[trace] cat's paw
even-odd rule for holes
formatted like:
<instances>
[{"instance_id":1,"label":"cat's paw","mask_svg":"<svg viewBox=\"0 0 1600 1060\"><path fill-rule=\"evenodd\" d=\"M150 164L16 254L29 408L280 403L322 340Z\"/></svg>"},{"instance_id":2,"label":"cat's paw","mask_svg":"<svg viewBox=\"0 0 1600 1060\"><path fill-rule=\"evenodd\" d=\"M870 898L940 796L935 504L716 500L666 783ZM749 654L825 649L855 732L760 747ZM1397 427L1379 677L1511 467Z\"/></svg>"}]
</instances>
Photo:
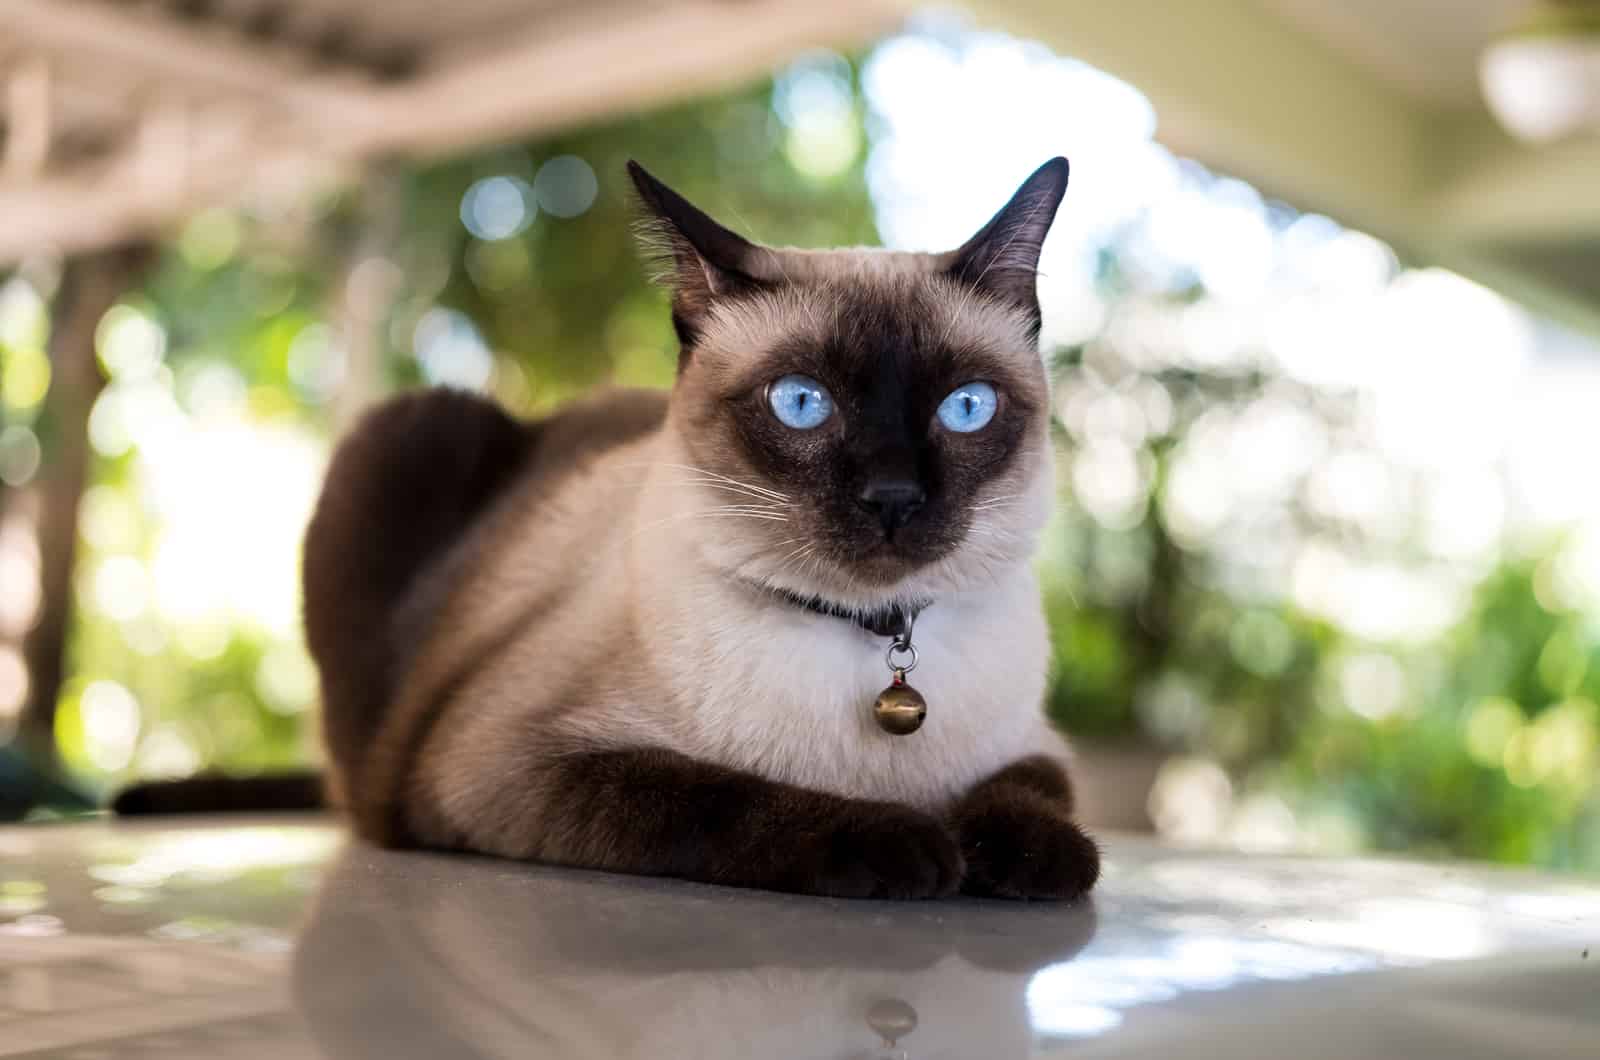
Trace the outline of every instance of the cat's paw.
<instances>
[{"instance_id":1,"label":"cat's paw","mask_svg":"<svg viewBox=\"0 0 1600 1060\"><path fill-rule=\"evenodd\" d=\"M808 853L814 864L808 866L806 892L838 897L908 899L940 897L955 893L964 874L960 847L951 831L939 819L906 807L875 802L852 805L816 835Z\"/></svg>"},{"instance_id":2,"label":"cat's paw","mask_svg":"<svg viewBox=\"0 0 1600 1060\"><path fill-rule=\"evenodd\" d=\"M957 825L966 867L961 889L967 894L1020 899L1075 899L1087 893L1098 879L1101 864L1098 846L1061 809L1038 797L1029 795L1013 798L984 799L966 809L958 816Z\"/></svg>"}]
</instances>

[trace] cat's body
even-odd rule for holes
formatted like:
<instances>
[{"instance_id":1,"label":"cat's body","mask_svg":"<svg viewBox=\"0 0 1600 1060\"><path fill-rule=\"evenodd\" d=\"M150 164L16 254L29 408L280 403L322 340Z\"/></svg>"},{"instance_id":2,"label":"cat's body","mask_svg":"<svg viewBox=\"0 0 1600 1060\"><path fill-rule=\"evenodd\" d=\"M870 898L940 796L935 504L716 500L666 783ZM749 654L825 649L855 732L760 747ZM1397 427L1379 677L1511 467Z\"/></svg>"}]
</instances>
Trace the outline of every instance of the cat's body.
<instances>
[{"instance_id":1,"label":"cat's body","mask_svg":"<svg viewBox=\"0 0 1600 1060\"><path fill-rule=\"evenodd\" d=\"M1041 701L1046 634L1031 570L1017 567L992 588L940 596L916 622L917 684L935 706L934 721L910 740L883 733L865 708L887 682L883 641L852 623L792 606L748 585L730 582L699 555L700 521L684 509L720 503L721 488L687 481L683 455L659 429L608 449L541 454L434 564L401 608L436 610L415 642L391 709L367 737L398 753L363 779L370 798L374 786L417 785L419 800L434 809L405 824L416 840L439 843L467 822L492 817L508 773L546 756L599 748L650 745L810 789L940 811L979 780L1025 754L1064 750L1038 712L1015 707ZM579 416L602 415L617 405L665 407L665 394L607 394L584 404ZM365 751L333 744L344 770L362 771ZM434 723L401 735L409 717ZM525 855L511 838L495 853ZM449 394L439 404L469 400Z\"/></svg>"},{"instance_id":2,"label":"cat's body","mask_svg":"<svg viewBox=\"0 0 1600 1060\"><path fill-rule=\"evenodd\" d=\"M1039 712L1049 646L1029 557L1053 495L1045 377L1035 349L1038 307L1011 303L1018 254L1027 251L1027 300L1038 247L1065 182L1065 166L1043 168L987 230L955 256L770 251L739 242L640 172L640 190L667 226L678 272L674 316L686 350L674 393L604 393L536 424L518 424L482 400L444 391L406 396L372 413L338 452L306 544L307 637L321 672L333 788L363 834L389 844L469 849L504 856L820 893L912 896L968 890L1039 897L1082 893L1098 870L1093 846L1070 821L1061 744ZM895 606L915 612L916 684L930 703L927 724L910 736L877 727L870 705L889 680L884 639L853 620L798 605L800 598L867 615ZM946 429L932 408L968 379L993 380L994 422L972 431ZM777 420L771 381L797 378L831 404L825 422L794 431Z\"/></svg>"}]
</instances>

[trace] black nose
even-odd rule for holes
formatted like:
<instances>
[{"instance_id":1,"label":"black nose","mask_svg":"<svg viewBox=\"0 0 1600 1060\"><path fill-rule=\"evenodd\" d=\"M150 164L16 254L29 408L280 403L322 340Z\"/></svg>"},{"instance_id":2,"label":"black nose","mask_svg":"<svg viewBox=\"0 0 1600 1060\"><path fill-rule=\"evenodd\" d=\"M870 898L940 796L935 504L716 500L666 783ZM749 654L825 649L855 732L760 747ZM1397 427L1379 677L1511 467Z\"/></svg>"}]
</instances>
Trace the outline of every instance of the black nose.
<instances>
[{"instance_id":1,"label":"black nose","mask_svg":"<svg viewBox=\"0 0 1600 1060\"><path fill-rule=\"evenodd\" d=\"M905 525L923 505L926 499L926 494L922 487L914 481L902 478L876 478L868 481L858 498L858 503L865 509L876 514L887 533L891 534Z\"/></svg>"}]
</instances>

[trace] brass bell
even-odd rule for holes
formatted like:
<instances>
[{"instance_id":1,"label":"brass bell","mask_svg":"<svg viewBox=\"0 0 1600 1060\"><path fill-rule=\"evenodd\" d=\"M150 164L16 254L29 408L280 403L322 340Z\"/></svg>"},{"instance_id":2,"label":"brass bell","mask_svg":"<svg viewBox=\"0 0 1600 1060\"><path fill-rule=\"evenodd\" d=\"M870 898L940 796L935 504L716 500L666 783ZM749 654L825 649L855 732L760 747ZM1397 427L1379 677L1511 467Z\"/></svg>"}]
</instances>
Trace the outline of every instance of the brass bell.
<instances>
[{"instance_id":1,"label":"brass bell","mask_svg":"<svg viewBox=\"0 0 1600 1060\"><path fill-rule=\"evenodd\" d=\"M896 670L891 685L880 693L874 705L874 716L879 725L885 732L895 735L908 735L917 731L922 725L927 713L927 705L923 696L905 682L905 670Z\"/></svg>"}]
</instances>

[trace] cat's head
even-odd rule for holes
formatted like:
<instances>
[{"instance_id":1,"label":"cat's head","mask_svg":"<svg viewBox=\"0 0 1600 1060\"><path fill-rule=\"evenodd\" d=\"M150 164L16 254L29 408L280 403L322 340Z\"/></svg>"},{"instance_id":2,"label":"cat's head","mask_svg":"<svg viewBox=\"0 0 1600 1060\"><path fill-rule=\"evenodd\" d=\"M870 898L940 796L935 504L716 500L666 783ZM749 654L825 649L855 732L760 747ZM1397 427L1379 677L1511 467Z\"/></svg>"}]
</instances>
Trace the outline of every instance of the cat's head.
<instances>
[{"instance_id":1,"label":"cat's head","mask_svg":"<svg viewBox=\"0 0 1600 1060\"><path fill-rule=\"evenodd\" d=\"M771 587L858 605L975 587L1005 566L1025 561L1048 515L1052 489L1048 380L1038 349L1040 316L1035 277L1040 250L1068 182L1068 163L1057 157L1036 170L995 217L961 247L938 255L860 249L813 251L761 247L726 229L635 164L629 164L673 293L673 320L682 345L670 420L710 506L722 505L725 518L701 520L698 529L730 572Z\"/></svg>"}]
</instances>

